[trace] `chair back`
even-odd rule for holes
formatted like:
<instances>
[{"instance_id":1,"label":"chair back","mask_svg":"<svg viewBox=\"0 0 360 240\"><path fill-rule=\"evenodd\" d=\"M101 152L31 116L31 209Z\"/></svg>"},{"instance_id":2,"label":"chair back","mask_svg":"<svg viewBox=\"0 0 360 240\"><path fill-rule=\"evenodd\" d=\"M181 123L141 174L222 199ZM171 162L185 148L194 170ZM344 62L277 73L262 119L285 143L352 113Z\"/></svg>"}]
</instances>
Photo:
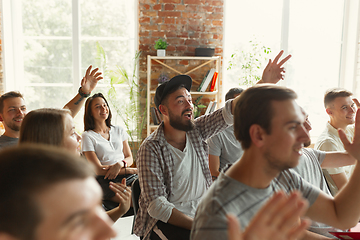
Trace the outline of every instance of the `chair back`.
<instances>
[{"instance_id":1,"label":"chair back","mask_svg":"<svg viewBox=\"0 0 360 240\"><path fill-rule=\"evenodd\" d=\"M133 234L134 225L137 212L139 208L139 199L141 191L138 177L132 184L131 186L132 194L131 194L133 206L134 214L133 222L132 233Z\"/></svg>"}]
</instances>

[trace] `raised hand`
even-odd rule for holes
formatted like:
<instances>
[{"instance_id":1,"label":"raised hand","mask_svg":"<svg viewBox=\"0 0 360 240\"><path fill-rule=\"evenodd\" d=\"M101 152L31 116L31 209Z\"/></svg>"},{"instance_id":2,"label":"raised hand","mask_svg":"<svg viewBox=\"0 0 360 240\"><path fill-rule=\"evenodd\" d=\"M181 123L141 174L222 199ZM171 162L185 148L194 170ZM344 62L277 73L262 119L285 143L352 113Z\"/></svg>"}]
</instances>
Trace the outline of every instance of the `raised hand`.
<instances>
[{"instance_id":1,"label":"raised hand","mask_svg":"<svg viewBox=\"0 0 360 240\"><path fill-rule=\"evenodd\" d=\"M86 71L85 75L83 78L81 82L81 88L83 93L88 94L96 87L98 81L104 78L102 76L102 73L97 71L100 69L96 68L91 71L92 67L92 65L90 65Z\"/></svg>"},{"instance_id":2,"label":"raised hand","mask_svg":"<svg viewBox=\"0 0 360 240\"><path fill-rule=\"evenodd\" d=\"M278 62L284 51L282 49L272 62L270 58L266 67L263 72L262 78L263 79L258 82L261 83L271 83L276 84L278 81L283 79L284 77L285 70L284 69L282 66L287 60L291 58L291 55L289 55L282 60L278 63Z\"/></svg>"},{"instance_id":3,"label":"raised hand","mask_svg":"<svg viewBox=\"0 0 360 240\"><path fill-rule=\"evenodd\" d=\"M131 188L126 186L126 180L127 179L123 178L121 184L120 183L116 183L110 182L110 186L109 187L115 194L116 202L120 203L119 204L119 209L120 215L123 215L129 210L131 202Z\"/></svg>"},{"instance_id":4,"label":"raised hand","mask_svg":"<svg viewBox=\"0 0 360 240\"><path fill-rule=\"evenodd\" d=\"M345 150L352 156L359 161L360 161L360 108L358 109L357 110L355 120L355 130L352 144L348 139L343 129L338 129L339 136L341 140L343 143Z\"/></svg>"},{"instance_id":5,"label":"raised hand","mask_svg":"<svg viewBox=\"0 0 360 240\"><path fill-rule=\"evenodd\" d=\"M302 198L300 192L293 192L288 196L283 192L278 192L268 201L254 217L243 233L241 232L239 224L235 216L228 216L228 240L270 240L274 239L281 240L296 239L302 236L311 222L307 220L300 220L300 217L304 214L307 209L308 205L307 201Z\"/></svg>"}]
</instances>

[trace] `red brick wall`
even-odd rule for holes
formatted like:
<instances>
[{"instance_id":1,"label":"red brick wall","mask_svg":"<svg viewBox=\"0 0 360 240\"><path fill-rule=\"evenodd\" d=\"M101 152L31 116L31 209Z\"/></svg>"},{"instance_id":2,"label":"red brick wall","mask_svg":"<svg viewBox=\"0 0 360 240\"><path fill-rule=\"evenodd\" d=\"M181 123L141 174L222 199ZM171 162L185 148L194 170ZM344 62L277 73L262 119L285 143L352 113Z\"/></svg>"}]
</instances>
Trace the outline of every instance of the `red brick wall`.
<instances>
[{"instance_id":1,"label":"red brick wall","mask_svg":"<svg viewBox=\"0 0 360 240\"><path fill-rule=\"evenodd\" d=\"M169 45L165 52L167 56L195 56L195 48L200 47L211 47L215 48L215 55L222 56L223 52L223 16L224 0L139 0L139 48L142 52L140 59L140 66L139 73L142 87L145 88L147 77L147 63L146 56L151 55L156 56L156 51L154 48L155 41L161 38L166 39ZM178 61L173 63L177 70L184 72L188 69L192 69L199 62L189 61ZM156 77L165 69L159 65L152 62L156 65L152 70L153 74L152 85L156 83ZM207 69L204 68L191 74L191 78L201 81ZM142 98L145 102L146 96L146 91L144 89ZM153 90L156 86L151 87ZM221 81L221 73L219 78Z\"/></svg>"},{"instance_id":2,"label":"red brick wall","mask_svg":"<svg viewBox=\"0 0 360 240\"><path fill-rule=\"evenodd\" d=\"M169 44L167 51L167 55L176 56L194 56L195 48L208 46L215 47L215 55L222 55L223 51L222 43L223 41L223 0L216 0L212 1L204 0L139 0L139 49L144 52L144 55L150 54L154 55L156 52L153 47L155 42L158 38L165 38Z\"/></svg>"}]
</instances>

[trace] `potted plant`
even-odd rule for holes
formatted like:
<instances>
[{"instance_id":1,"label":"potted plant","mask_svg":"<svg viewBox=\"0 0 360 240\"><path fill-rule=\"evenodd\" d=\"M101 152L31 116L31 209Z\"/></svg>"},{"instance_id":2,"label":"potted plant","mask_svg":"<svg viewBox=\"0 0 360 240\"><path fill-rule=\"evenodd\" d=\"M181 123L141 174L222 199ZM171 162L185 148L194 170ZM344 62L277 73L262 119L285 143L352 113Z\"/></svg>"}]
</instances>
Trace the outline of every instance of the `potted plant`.
<instances>
[{"instance_id":1,"label":"potted plant","mask_svg":"<svg viewBox=\"0 0 360 240\"><path fill-rule=\"evenodd\" d=\"M168 47L168 43L164 40L160 38L156 41L155 42L154 48L157 50L157 56L165 56L167 45Z\"/></svg>"}]
</instances>

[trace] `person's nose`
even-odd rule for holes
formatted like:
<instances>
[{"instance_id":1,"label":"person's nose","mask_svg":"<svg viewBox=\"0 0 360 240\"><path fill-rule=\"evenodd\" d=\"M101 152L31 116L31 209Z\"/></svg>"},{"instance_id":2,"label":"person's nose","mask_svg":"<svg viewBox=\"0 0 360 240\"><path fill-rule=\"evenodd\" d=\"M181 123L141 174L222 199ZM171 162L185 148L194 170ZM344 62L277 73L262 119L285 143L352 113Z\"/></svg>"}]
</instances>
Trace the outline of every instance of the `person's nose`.
<instances>
[{"instance_id":1,"label":"person's nose","mask_svg":"<svg viewBox=\"0 0 360 240\"><path fill-rule=\"evenodd\" d=\"M102 212L98 212L98 213L95 217L92 228L91 228L94 234L92 239L95 240L103 240L112 238L116 236L116 233L112 226L113 224L107 214L103 211Z\"/></svg>"},{"instance_id":2,"label":"person's nose","mask_svg":"<svg viewBox=\"0 0 360 240\"><path fill-rule=\"evenodd\" d=\"M75 133L76 135L77 142L80 142L82 138L77 132Z\"/></svg>"},{"instance_id":3,"label":"person's nose","mask_svg":"<svg viewBox=\"0 0 360 240\"><path fill-rule=\"evenodd\" d=\"M189 108L191 108L193 111L194 107L194 106L191 100L186 100L187 103Z\"/></svg>"},{"instance_id":4,"label":"person's nose","mask_svg":"<svg viewBox=\"0 0 360 240\"><path fill-rule=\"evenodd\" d=\"M303 143L309 142L310 140L310 136L309 132L306 127L305 124L303 124L300 129L300 141ZM310 127L311 129L311 126Z\"/></svg>"}]
</instances>

